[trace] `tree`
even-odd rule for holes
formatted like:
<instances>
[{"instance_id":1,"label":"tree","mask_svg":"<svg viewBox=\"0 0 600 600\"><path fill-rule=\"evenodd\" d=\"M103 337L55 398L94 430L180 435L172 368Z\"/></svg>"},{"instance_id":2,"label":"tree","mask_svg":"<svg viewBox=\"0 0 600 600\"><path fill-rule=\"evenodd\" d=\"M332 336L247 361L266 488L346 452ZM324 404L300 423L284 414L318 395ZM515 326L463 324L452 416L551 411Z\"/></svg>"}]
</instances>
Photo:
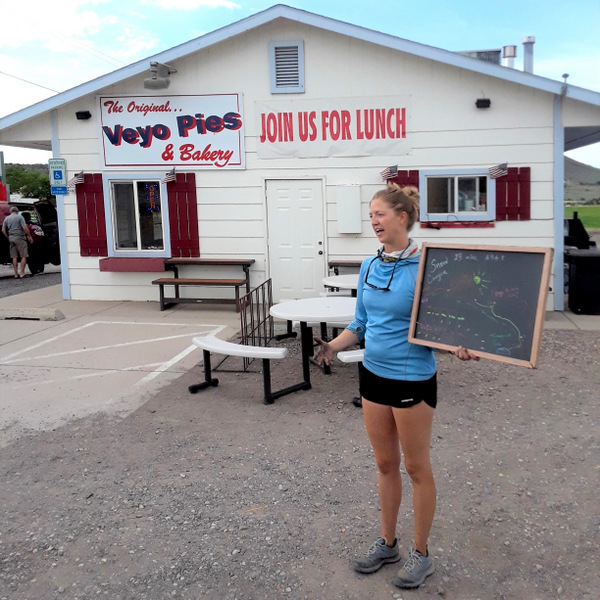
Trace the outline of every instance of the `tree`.
<instances>
[{"instance_id":1,"label":"tree","mask_svg":"<svg viewBox=\"0 0 600 600\"><path fill-rule=\"evenodd\" d=\"M6 176L7 182L10 186L11 192L20 194L25 198L51 200L53 199L48 174L35 169L27 169L21 165L11 165L6 167Z\"/></svg>"}]
</instances>

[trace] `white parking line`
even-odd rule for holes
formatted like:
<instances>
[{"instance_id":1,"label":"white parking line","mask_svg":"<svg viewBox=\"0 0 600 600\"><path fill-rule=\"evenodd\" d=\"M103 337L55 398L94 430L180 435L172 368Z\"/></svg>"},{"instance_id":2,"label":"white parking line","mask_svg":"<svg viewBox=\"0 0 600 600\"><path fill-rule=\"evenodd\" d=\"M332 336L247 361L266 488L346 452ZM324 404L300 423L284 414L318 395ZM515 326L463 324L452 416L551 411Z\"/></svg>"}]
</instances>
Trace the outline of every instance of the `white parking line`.
<instances>
[{"instance_id":1,"label":"white parking line","mask_svg":"<svg viewBox=\"0 0 600 600\"><path fill-rule=\"evenodd\" d=\"M206 333L205 330L190 332L183 334L151 338L130 342L101 346L90 348L82 348L56 353L27 357L16 360L15 358L33 350L54 342L69 335L79 332L88 327L99 324L105 325L109 324L118 325L147 325L180 326L190 327L190 324L162 324L131 322L100 321L96 321L50 338L42 342L33 345L4 357L0 358L0 364L10 364L16 362L36 360L96 351L120 348L130 346L163 341L186 337L192 337ZM202 324L198 327L211 327L212 329L208 331L209 334L216 335L225 328L225 326L203 325Z\"/></svg>"}]
</instances>

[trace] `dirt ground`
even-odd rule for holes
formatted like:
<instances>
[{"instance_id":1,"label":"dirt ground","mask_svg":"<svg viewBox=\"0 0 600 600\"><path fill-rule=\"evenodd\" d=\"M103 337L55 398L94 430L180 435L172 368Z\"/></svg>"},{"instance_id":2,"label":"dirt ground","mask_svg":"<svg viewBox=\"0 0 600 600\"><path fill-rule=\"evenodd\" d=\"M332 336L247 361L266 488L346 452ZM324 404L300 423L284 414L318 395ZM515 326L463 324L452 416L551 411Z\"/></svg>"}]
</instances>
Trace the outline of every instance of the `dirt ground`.
<instances>
[{"instance_id":1,"label":"dirt ground","mask_svg":"<svg viewBox=\"0 0 600 600\"><path fill-rule=\"evenodd\" d=\"M488 360L466 364L447 356L439 357L439 400L432 443L439 505L429 544L438 569L419 590L401 591L390 583L397 565L389 565L373 575L357 575L348 562L380 533L375 470L360 411L350 403L357 390L356 366L338 363L330 377L313 368L313 389L286 396L267 406L262 403L262 377L254 365L252 373L220 372L220 386L190 396L186 387L202 378L201 366L191 370L124 419L97 414L53 430L22 437L0 452L0 600L24 600L66 598L255 600L272 599L349 600L371 597L398 599L550 599L597 600L600 587L600 448L598 408L600 376L599 332L545 330L538 370L531 370ZM405 490L398 530L404 558L412 537L411 490L404 472ZM299 359L273 364L274 387L300 379ZM239 366L230 358L222 368Z\"/></svg>"}]
</instances>

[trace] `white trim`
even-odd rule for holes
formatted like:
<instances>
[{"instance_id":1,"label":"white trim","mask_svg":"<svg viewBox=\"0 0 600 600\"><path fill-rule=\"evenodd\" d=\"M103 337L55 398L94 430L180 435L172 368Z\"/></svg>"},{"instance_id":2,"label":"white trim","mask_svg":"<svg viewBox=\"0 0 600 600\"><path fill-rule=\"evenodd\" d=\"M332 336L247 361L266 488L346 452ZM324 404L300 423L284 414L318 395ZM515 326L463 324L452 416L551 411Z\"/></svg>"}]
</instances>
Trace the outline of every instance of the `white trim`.
<instances>
[{"instance_id":1,"label":"white trim","mask_svg":"<svg viewBox=\"0 0 600 600\"><path fill-rule=\"evenodd\" d=\"M88 95L94 94L123 80L149 72L149 63L153 61L170 64L181 58L281 18L333 32L427 59L555 94L559 94L600 107L600 93L498 65L467 57L448 51L414 42L284 5L277 5L247 18L97 78L0 119L0 130L13 126L21 122ZM143 85L140 78L140 90Z\"/></svg>"},{"instance_id":2,"label":"white trim","mask_svg":"<svg viewBox=\"0 0 600 600\"><path fill-rule=\"evenodd\" d=\"M462 169L451 169L419 170L420 209L420 222L441 222L482 221L486 222L495 221L496 217L496 191L495 180L489 177L488 169L484 168ZM469 176L478 177L485 176L487 181L487 210L485 211L438 213L431 213L427 212L427 179L430 177L456 177Z\"/></svg>"},{"instance_id":3,"label":"white trim","mask_svg":"<svg viewBox=\"0 0 600 600\"><path fill-rule=\"evenodd\" d=\"M68 264L68 257L66 235L66 223L64 205L65 196L61 195L55 197L56 199L59 239L59 245L61 257L61 279L62 295L63 299L67 300L71 299L70 290L70 278ZM51 141L53 158L60 158L60 143L58 127L58 116L56 110L52 110L50 114L52 133L52 139Z\"/></svg>"},{"instance_id":4,"label":"white trim","mask_svg":"<svg viewBox=\"0 0 600 600\"><path fill-rule=\"evenodd\" d=\"M554 206L554 310L561 311L565 310L564 285L564 179L565 175L564 166L565 162L564 151L565 130L562 125L562 96L556 95L554 99L554 112L553 116L554 136L554 173L553 184Z\"/></svg>"},{"instance_id":5,"label":"white trim","mask_svg":"<svg viewBox=\"0 0 600 600\"><path fill-rule=\"evenodd\" d=\"M170 228L167 185L161 181L164 176L164 172L150 172L146 171L140 172L110 172L102 172L103 185L104 207L106 227L107 248L109 257L142 258L171 257L171 251ZM137 181L156 180L160 182L162 224L164 237L162 250L116 250L114 240L113 200L111 192L111 182L116 180Z\"/></svg>"},{"instance_id":6,"label":"white trim","mask_svg":"<svg viewBox=\"0 0 600 600\"><path fill-rule=\"evenodd\" d=\"M269 43L269 56L270 78L271 94L304 93L305 88L304 49L304 45L303 41L281 41ZM297 60L296 64L298 79L297 85L282 86L277 84L278 79L279 65L277 59L277 50L285 48L296 48L297 52Z\"/></svg>"}]
</instances>

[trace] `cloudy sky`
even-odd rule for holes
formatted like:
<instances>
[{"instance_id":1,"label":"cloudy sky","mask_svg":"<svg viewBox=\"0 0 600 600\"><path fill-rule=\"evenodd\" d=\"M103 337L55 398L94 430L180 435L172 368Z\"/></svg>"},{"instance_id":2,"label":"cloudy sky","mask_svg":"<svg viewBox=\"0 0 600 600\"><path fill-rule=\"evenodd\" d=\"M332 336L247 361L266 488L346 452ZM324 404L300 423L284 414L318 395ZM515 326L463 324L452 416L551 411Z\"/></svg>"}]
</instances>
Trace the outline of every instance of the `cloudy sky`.
<instances>
[{"instance_id":1,"label":"cloudy sky","mask_svg":"<svg viewBox=\"0 0 600 600\"><path fill-rule=\"evenodd\" d=\"M2 32L0 36L0 116L4 116L99 76L249 16L274 5L274 1L252 0L63 0L56 2L40 0L13 0L9 6L2 6ZM600 0L505 0L501 2L488 2L484 0L287 0L286 4L312 12L451 51L501 48L505 45L517 45L516 68L522 68L522 37L530 35L537 37L534 49L534 73L560 81L564 73L569 73L569 83L600 92ZM46 162L50 154L0 146L6 162ZM600 168L600 144L568 154L574 158Z\"/></svg>"}]
</instances>

